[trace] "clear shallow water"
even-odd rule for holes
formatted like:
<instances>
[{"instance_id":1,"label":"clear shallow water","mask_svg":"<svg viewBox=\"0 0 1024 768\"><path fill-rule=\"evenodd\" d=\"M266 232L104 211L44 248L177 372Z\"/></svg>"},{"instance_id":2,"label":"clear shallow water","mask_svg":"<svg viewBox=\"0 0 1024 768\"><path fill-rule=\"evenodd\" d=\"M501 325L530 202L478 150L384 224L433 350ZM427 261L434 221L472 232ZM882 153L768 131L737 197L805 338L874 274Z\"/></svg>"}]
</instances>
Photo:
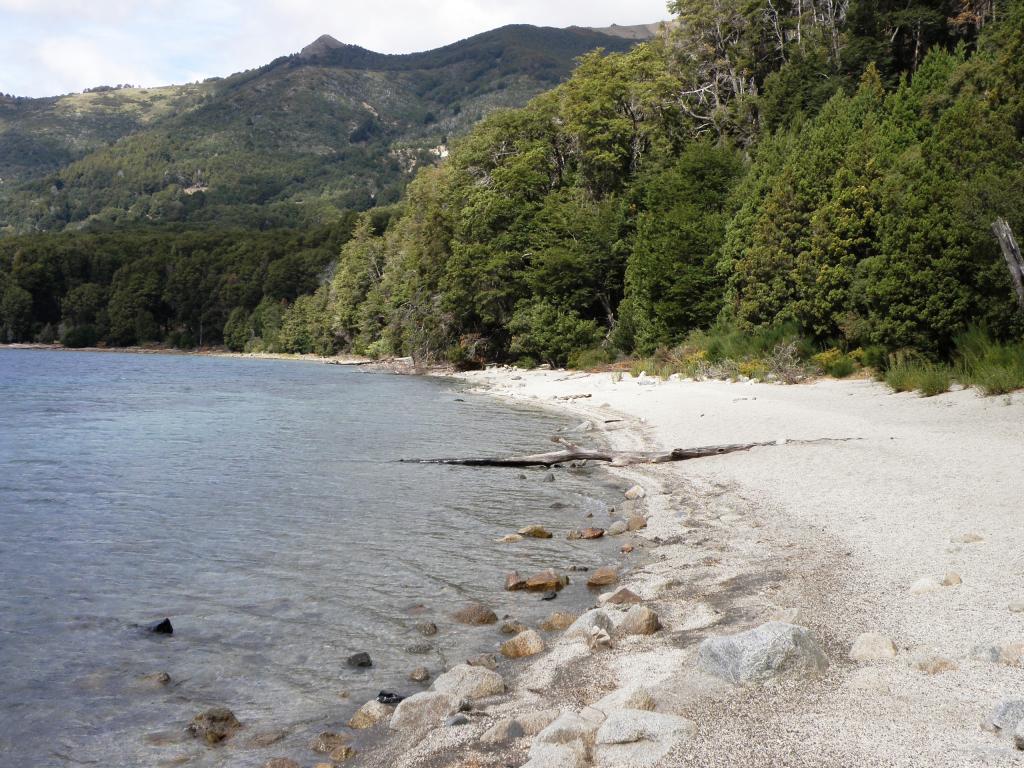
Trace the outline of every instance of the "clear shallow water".
<instances>
[{"instance_id":1,"label":"clear shallow water","mask_svg":"<svg viewBox=\"0 0 1024 768\"><path fill-rule=\"evenodd\" d=\"M342 725L356 707L383 688L411 694L420 688L404 680L411 669L422 664L435 673L473 653L493 650L502 638L494 627L460 628L448 615L468 599L482 600L499 613L530 621L557 609L578 608L594 600L581 584L573 584L553 603L502 590L504 572L576 564L592 567L615 560L613 542L568 542L564 531L606 518L613 491L602 475L559 470L556 483L542 483L543 471L490 470L394 463L395 458L534 451L567 422L461 393L452 382L364 373L354 368L239 359L0 350L0 766L157 765L184 757L194 766L256 766L279 754L313 762L306 745L315 733ZM195 713L214 704L231 707L247 727L230 746L212 750L182 738L182 728ZM545 523L557 534L552 540L500 546L494 539L528 523ZM149 637L132 625L172 617L174 637ZM271 749L247 748L249 735L281 729L289 734ZM343 663L348 654L366 650L375 659L372 670L351 670ZM148 687L139 677L159 670L169 672L174 682L165 688ZM439 625L439 636L423 639L413 626L427 619ZM427 654L409 652L410 644L431 644Z\"/></svg>"}]
</instances>

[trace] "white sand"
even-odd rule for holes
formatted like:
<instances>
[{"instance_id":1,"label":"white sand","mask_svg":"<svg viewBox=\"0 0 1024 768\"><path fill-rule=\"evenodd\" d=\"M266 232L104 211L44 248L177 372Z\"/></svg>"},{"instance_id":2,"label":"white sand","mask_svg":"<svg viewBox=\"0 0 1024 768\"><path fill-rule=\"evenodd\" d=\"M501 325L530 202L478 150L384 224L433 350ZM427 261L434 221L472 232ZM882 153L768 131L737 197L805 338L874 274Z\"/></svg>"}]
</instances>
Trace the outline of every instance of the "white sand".
<instances>
[{"instance_id":1,"label":"white sand","mask_svg":"<svg viewBox=\"0 0 1024 768\"><path fill-rule=\"evenodd\" d=\"M969 390L924 399L865 381L827 382L793 387L715 382L670 382L642 385L628 376L616 383L612 375L496 369L464 376L469 382L494 394L573 411L608 429L607 438L617 448L668 448L755 441L859 438L850 442L778 445L715 458L629 470L622 483L639 478L653 493L645 502L652 523L643 535L669 541L653 551L653 561L626 582L654 601L669 630L581 661L560 685L555 677L559 649L535 664L538 676L548 669L547 702L582 705L613 687L644 681L658 688L659 709L689 716L701 727L697 742L674 754L665 765L898 765L945 766L1022 764L1022 753L978 726L995 704L1008 697L1024 697L1024 669L971 659L972 647L1024 640L1024 614L1010 612L1008 604L1024 600L1024 400L1023 396L984 398ZM759 624L781 608L800 608L800 620L819 635L833 664L823 681L739 689L701 686L687 666L697 641L709 633L739 631ZM901 652L894 661L855 664L846 657L855 637L866 630L889 635ZM949 570L960 574L963 584L913 595L908 588L924 576L942 580ZM956 668L936 675L920 670L914 662L948 658ZM711 629L685 630L718 611L723 621ZM985 537L978 543L953 543L968 532ZM471 757L480 765L492 764L486 752Z\"/></svg>"}]
</instances>

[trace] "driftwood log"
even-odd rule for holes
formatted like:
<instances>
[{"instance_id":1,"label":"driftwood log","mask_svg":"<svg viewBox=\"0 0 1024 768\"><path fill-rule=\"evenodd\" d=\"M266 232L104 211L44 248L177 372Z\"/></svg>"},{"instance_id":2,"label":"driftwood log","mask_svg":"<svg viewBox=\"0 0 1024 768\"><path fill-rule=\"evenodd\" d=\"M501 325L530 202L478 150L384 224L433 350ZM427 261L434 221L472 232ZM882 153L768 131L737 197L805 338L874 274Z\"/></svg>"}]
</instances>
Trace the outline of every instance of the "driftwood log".
<instances>
[{"instance_id":1,"label":"driftwood log","mask_svg":"<svg viewBox=\"0 0 1024 768\"><path fill-rule=\"evenodd\" d=\"M1024 310L1024 258L1019 245L1007 220L1001 217L992 224L992 230L1000 244L1017 296L1019 306Z\"/></svg>"},{"instance_id":2,"label":"driftwood log","mask_svg":"<svg viewBox=\"0 0 1024 768\"><path fill-rule=\"evenodd\" d=\"M588 449L582 448L561 437L553 437L552 441L563 446L560 450L521 456L402 460L408 463L455 465L478 467L550 467L575 461L593 461L608 462L613 466L627 466L639 464L656 464L689 460L746 451L759 447L781 444L825 442L833 439L807 441L759 442L672 449L667 451L640 452L613 451L602 449ZM841 438L834 441L845 441L852 438Z\"/></svg>"}]
</instances>

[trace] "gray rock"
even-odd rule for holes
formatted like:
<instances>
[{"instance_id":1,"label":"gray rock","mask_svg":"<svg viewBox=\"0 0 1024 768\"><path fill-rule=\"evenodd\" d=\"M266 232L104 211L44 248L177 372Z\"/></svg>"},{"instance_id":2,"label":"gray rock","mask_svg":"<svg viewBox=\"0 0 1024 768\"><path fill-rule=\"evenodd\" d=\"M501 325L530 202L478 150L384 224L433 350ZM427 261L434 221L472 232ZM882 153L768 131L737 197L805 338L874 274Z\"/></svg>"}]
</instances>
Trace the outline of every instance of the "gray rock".
<instances>
[{"instance_id":1,"label":"gray rock","mask_svg":"<svg viewBox=\"0 0 1024 768\"><path fill-rule=\"evenodd\" d=\"M863 662L884 660L895 658L897 654L896 646L889 637L875 632L868 632L860 635L856 638L849 655L851 660Z\"/></svg>"},{"instance_id":2,"label":"gray rock","mask_svg":"<svg viewBox=\"0 0 1024 768\"><path fill-rule=\"evenodd\" d=\"M737 684L752 683L783 675L812 676L820 674L828 668L828 661L820 646L807 628L777 622L770 622L755 629L734 635L713 637L704 640L699 647L696 662L699 670Z\"/></svg>"},{"instance_id":3,"label":"gray rock","mask_svg":"<svg viewBox=\"0 0 1024 768\"><path fill-rule=\"evenodd\" d=\"M349 656L346 660L348 666L356 668L366 668L372 666L372 660L368 653L364 652L360 652Z\"/></svg>"},{"instance_id":4,"label":"gray rock","mask_svg":"<svg viewBox=\"0 0 1024 768\"><path fill-rule=\"evenodd\" d=\"M295 761L289 758L277 757L269 760L263 764L263 768L301 768L301 766Z\"/></svg>"},{"instance_id":5,"label":"gray rock","mask_svg":"<svg viewBox=\"0 0 1024 768\"><path fill-rule=\"evenodd\" d=\"M431 653L434 649L434 646L428 642L424 642L420 643L413 643L405 647L406 652L415 655L423 655Z\"/></svg>"},{"instance_id":6,"label":"gray rock","mask_svg":"<svg viewBox=\"0 0 1024 768\"><path fill-rule=\"evenodd\" d=\"M497 616L492 610L479 603L470 603L465 606L456 612L453 616L455 620L461 623L473 626L479 626L493 624L497 623Z\"/></svg>"},{"instance_id":7,"label":"gray rock","mask_svg":"<svg viewBox=\"0 0 1024 768\"><path fill-rule=\"evenodd\" d=\"M598 728L596 724L571 711L565 711L549 725L537 734L533 745L565 745L579 742L587 746L592 745Z\"/></svg>"},{"instance_id":8,"label":"gray rock","mask_svg":"<svg viewBox=\"0 0 1024 768\"><path fill-rule=\"evenodd\" d=\"M543 478L543 482L555 482L555 477L553 473L547 472Z\"/></svg>"},{"instance_id":9,"label":"gray rock","mask_svg":"<svg viewBox=\"0 0 1024 768\"><path fill-rule=\"evenodd\" d=\"M611 524L607 531L608 535L615 536L626 533L628 530L628 524L622 520L617 520Z\"/></svg>"},{"instance_id":10,"label":"gray rock","mask_svg":"<svg viewBox=\"0 0 1024 768\"><path fill-rule=\"evenodd\" d=\"M322 732L314 738L310 744L310 749L315 752L326 754L330 753L339 747L350 744L351 740L349 737L342 734L331 732Z\"/></svg>"},{"instance_id":11,"label":"gray rock","mask_svg":"<svg viewBox=\"0 0 1024 768\"><path fill-rule=\"evenodd\" d=\"M470 720L466 715L459 713L461 714L456 714L449 717L445 720L445 726L450 727L455 727L468 724Z\"/></svg>"},{"instance_id":12,"label":"gray rock","mask_svg":"<svg viewBox=\"0 0 1024 768\"><path fill-rule=\"evenodd\" d=\"M428 691L415 694L403 700L395 709L389 727L394 730L419 733L438 726L449 716L458 712L460 704L459 698L447 693L435 691Z\"/></svg>"},{"instance_id":13,"label":"gray rock","mask_svg":"<svg viewBox=\"0 0 1024 768\"><path fill-rule=\"evenodd\" d=\"M1014 745L1016 749L1024 751L1024 719L1017 726L1014 732Z\"/></svg>"},{"instance_id":14,"label":"gray rock","mask_svg":"<svg viewBox=\"0 0 1024 768\"><path fill-rule=\"evenodd\" d=\"M529 761L520 768L585 768L589 763L589 751L585 745L580 742L574 742L566 745L540 744L534 744L529 751Z\"/></svg>"},{"instance_id":15,"label":"gray rock","mask_svg":"<svg viewBox=\"0 0 1024 768\"><path fill-rule=\"evenodd\" d=\"M491 670L495 670L500 660L496 654L492 653L482 653L470 658L466 662L469 666L476 667L482 667Z\"/></svg>"},{"instance_id":16,"label":"gray rock","mask_svg":"<svg viewBox=\"0 0 1024 768\"><path fill-rule=\"evenodd\" d=\"M1002 702L994 708L985 725L987 729L999 732L1013 733L1024 720L1024 699L1011 699Z\"/></svg>"},{"instance_id":17,"label":"gray rock","mask_svg":"<svg viewBox=\"0 0 1024 768\"><path fill-rule=\"evenodd\" d=\"M425 667L418 667L410 673L409 678L410 681L420 683L426 683L430 678L430 671Z\"/></svg>"},{"instance_id":18,"label":"gray rock","mask_svg":"<svg viewBox=\"0 0 1024 768\"><path fill-rule=\"evenodd\" d=\"M533 736L539 733L546 728L558 718L560 711L556 709L547 709L543 710L538 710L522 714L516 717L516 721L522 728L525 734L529 736Z\"/></svg>"},{"instance_id":19,"label":"gray rock","mask_svg":"<svg viewBox=\"0 0 1024 768\"><path fill-rule=\"evenodd\" d=\"M416 630L421 634L425 636L435 636L438 632L438 626L432 622L421 622L416 625Z\"/></svg>"},{"instance_id":20,"label":"gray rock","mask_svg":"<svg viewBox=\"0 0 1024 768\"><path fill-rule=\"evenodd\" d=\"M524 736L525 732L521 724L516 720L509 718L505 718L498 721L481 736L481 741L490 744L501 744Z\"/></svg>"},{"instance_id":21,"label":"gray rock","mask_svg":"<svg viewBox=\"0 0 1024 768\"><path fill-rule=\"evenodd\" d=\"M614 630L614 625L608 614L603 609L592 609L581 616L569 626L565 633L565 637L577 637L588 638L595 627L610 633Z\"/></svg>"},{"instance_id":22,"label":"gray rock","mask_svg":"<svg viewBox=\"0 0 1024 768\"><path fill-rule=\"evenodd\" d=\"M645 498L647 494L644 488L639 485L635 485L626 491L624 495L627 500L636 500Z\"/></svg>"},{"instance_id":23,"label":"gray rock","mask_svg":"<svg viewBox=\"0 0 1024 768\"><path fill-rule=\"evenodd\" d=\"M491 696L502 694L505 690L504 680L500 674L480 666L471 666L467 664L461 664L454 667L437 678L433 685L434 690L446 693L473 701Z\"/></svg>"},{"instance_id":24,"label":"gray rock","mask_svg":"<svg viewBox=\"0 0 1024 768\"><path fill-rule=\"evenodd\" d=\"M620 635L651 635L658 631L661 627L658 614L646 606L640 605L633 605L626 613L623 619L616 628L616 632Z\"/></svg>"},{"instance_id":25,"label":"gray rock","mask_svg":"<svg viewBox=\"0 0 1024 768\"><path fill-rule=\"evenodd\" d=\"M596 734L595 758L598 766L628 765L632 768L641 768L657 764L678 744L694 737L697 730L696 723L677 716L646 711L624 709L610 713Z\"/></svg>"}]
</instances>

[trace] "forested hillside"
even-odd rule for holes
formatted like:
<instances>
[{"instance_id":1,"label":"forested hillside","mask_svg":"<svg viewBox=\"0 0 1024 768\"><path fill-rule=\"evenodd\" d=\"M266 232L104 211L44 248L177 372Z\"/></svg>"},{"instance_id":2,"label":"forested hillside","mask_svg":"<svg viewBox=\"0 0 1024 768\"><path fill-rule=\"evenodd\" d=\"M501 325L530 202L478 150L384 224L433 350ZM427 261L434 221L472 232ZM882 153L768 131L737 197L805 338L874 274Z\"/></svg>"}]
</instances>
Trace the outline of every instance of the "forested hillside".
<instances>
[{"instance_id":1,"label":"forested hillside","mask_svg":"<svg viewBox=\"0 0 1024 768\"><path fill-rule=\"evenodd\" d=\"M577 56L596 48L625 52L636 42L583 29L540 28L522 25L502 28L432 51L406 55L383 55L323 37L296 55L282 57L261 68L192 85L151 89L107 88L50 99L0 99L0 234L179 222L218 227L318 226L338 219L340 212L396 202L416 168L439 161L449 137L458 136L496 107L522 106L533 96L558 84L570 74Z\"/></svg>"},{"instance_id":2,"label":"forested hillside","mask_svg":"<svg viewBox=\"0 0 1024 768\"><path fill-rule=\"evenodd\" d=\"M1024 55L1024 1L1002 2L776 2L678 0L671 5L681 24L672 34L623 54L586 56L570 81L517 110L493 114L457 145L446 165L420 171L398 215L380 236L365 222L342 251L334 276L312 296L298 301L286 321L307 326L305 350L412 354L420 359L549 361L608 359L622 353L705 356L738 339L793 339L807 355L819 350L884 363L889 352L947 359L955 353L956 339L974 325L1001 339L1019 338L1024 324L991 224L999 216L1024 229ZM248 346L275 345L250 323Z\"/></svg>"}]
</instances>

